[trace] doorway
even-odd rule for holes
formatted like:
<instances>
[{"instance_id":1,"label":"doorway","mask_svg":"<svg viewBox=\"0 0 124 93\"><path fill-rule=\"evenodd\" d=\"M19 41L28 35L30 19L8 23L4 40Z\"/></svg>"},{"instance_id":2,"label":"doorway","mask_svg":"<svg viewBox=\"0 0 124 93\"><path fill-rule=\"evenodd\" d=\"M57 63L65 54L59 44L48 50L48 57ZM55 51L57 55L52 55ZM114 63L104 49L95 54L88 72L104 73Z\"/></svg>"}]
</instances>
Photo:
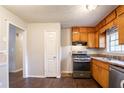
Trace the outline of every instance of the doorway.
<instances>
[{"instance_id":1,"label":"doorway","mask_svg":"<svg viewBox=\"0 0 124 93\"><path fill-rule=\"evenodd\" d=\"M19 77L23 78L23 68L24 70L23 63L23 58L24 60L23 56L24 58L23 53L24 55L23 51L24 53L23 49L24 51L23 42L23 36L24 30L20 29L20 28L15 26L11 24L9 24L9 32L8 37L9 35L9 41L8 46L9 50L8 53L9 51L8 56L9 70L9 79L11 83L11 78L14 78L13 75L15 76L15 75L17 76L18 74L19 78L21 78Z\"/></svg>"}]
</instances>

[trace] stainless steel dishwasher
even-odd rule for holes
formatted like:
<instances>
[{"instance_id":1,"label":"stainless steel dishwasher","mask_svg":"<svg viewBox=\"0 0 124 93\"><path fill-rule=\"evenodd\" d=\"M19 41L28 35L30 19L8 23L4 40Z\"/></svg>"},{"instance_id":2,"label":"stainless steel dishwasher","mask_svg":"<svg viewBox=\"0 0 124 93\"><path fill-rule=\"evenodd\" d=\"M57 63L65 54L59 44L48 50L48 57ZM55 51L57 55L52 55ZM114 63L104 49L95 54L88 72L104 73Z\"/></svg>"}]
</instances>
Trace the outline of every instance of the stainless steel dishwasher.
<instances>
[{"instance_id":1,"label":"stainless steel dishwasher","mask_svg":"<svg viewBox=\"0 0 124 93\"><path fill-rule=\"evenodd\" d=\"M110 70L109 83L109 87L112 88L124 88L124 67L114 66L115 65L110 65Z\"/></svg>"}]
</instances>

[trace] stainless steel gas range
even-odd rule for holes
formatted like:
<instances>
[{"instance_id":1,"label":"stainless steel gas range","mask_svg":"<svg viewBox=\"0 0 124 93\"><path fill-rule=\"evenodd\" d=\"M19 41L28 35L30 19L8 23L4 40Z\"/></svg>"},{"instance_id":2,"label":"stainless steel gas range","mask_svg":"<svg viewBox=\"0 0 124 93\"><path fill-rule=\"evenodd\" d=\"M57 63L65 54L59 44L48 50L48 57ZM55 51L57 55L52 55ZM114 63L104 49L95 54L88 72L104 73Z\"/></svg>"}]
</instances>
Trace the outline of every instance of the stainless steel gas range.
<instances>
[{"instance_id":1,"label":"stainless steel gas range","mask_svg":"<svg viewBox=\"0 0 124 93\"><path fill-rule=\"evenodd\" d=\"M91 59L89 55L88 56L86 51L74 51L72 52L73 66L73 78L91 78L91 73L90 68L91 62L90 64Z\"/></svg>"}]
</instances>

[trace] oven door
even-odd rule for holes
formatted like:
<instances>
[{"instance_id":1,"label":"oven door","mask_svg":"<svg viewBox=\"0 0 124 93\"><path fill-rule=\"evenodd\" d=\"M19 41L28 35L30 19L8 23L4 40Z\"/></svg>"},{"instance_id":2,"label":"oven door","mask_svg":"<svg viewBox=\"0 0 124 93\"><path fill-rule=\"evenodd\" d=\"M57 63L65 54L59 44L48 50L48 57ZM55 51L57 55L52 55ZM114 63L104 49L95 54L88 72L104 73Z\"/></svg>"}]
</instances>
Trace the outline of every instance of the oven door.
<instances>
[{"instance_id":1,"label":"oven door","mask_svg":"<svg viewBox=\"0 0 124 93\"><path fill-rule=\"evenodd\" d=\"M73 62L73 71L90 71L90 62Z\"/></svg>"}]
</instances>

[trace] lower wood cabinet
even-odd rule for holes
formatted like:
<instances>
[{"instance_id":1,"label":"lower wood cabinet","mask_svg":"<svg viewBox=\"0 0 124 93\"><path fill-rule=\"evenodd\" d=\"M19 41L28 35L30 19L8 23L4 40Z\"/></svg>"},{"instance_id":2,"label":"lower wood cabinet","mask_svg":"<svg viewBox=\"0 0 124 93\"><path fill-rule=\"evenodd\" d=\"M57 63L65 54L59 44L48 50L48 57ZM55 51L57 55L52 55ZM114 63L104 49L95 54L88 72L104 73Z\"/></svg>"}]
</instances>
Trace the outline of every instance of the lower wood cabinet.
<instances>
[{"instance_id":1,"label":"lower wood cabinet","mask_svg":"<svg viewBox=\"0 0 124 93\"><path fill-rule=\"evenodd\" d=\"M98 83L99 78L98 80L98 75L99 71L98 70L98 66L94 64L92 64L92 75L95 80L97 80Z\"/></svg>"},{"instance_id":2,"label":"lower wood cabinet","mask_svg":"<svg viewBox=\"0 0 124 93\"><path fill-rule=\"evenodd\" d=\"M95 80L104 88L108 88L109 86L109 64L108 63L104 63L104 62L93 59L92 60L92 75Z\"/></svg>"},{"instance_id":3,"label":"lower wood cabinet","mask_svg":"<svg viewBox=\"0 0 124 93\"><path fill-rule=\"evenodd\" d=\"M105 69L100 67L99 70L99 77L100 81L99 79L99 84L104 88L110 87L109 86L109 71Z\"/></svg>"}]
</instances>

